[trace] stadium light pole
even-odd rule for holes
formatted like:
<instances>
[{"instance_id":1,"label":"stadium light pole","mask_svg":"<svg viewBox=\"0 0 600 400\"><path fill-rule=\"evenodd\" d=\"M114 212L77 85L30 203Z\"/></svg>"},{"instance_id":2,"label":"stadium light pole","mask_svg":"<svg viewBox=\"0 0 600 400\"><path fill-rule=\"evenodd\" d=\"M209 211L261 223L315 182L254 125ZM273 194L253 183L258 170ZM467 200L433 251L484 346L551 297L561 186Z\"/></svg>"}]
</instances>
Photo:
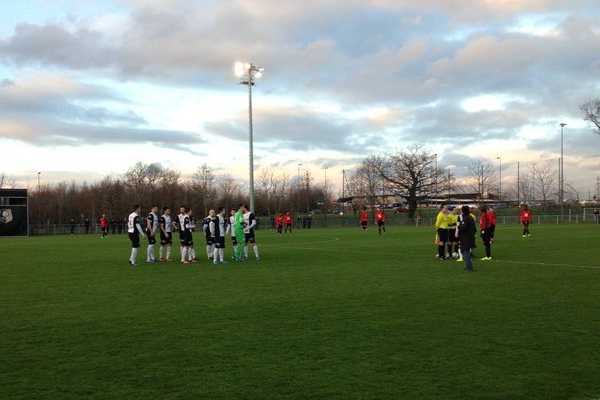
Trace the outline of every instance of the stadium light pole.
<instances>
[{"instance_id":1,"label":"stadium light pole","mask_svg":"<svg viewBox=\"0 0 600 400\"><path fill-rule=\"evenodd\" d=\"M302 166L302 163L298 163L297 168L298 185L297 198L297 210L299 210L300 206L299 201L300 203L300 193L301 183L300 170L300 166Z\"/></svg>"},{"instance_id":2,"label":"stadium light pole","mask_svg":"<svg viewBox=\"0 0 600 400\"><path fill-rule=\"evenodd\" d=\"M38 194L40 191L40 186L41 188L40 180L41 172L38 172Z\"/></svg>"},{"instance_id":3,"label":"stadium light pole","mask_svg":"<svg viewBox=\"0 0 600 400\"><path fill-rule=\"evenodd\" d=\"M240 84L248 86L249 104L249 206L251 211L254 212L254 164L253 160L254 156L253 151L253 121L252 98L252 88L255 84L255 79L261 77L264 69L256 66L251 63L247 63L237 62L234 67L235 73L238 78Z\"/></svg>"},{"instance_id":4,"label":"stadium light pole","mask_svg":"<svg viewBox=\"0 0 600 400\"><path fill-rule=\"evenodd\" d=\"M564 127L568 124L564 123L560 123L561 131L561 158L560 156L561 161L559 171L560 193L559 198L560 202L560 206L561 222L564 214Z\"/></svg>"},{"instance_id":5,"label":"stadium light pole","mask_svg":"<svg viewBox=\"0 0 600 400\"><path fill-rule=\"evenodd\" d=\"M499 160L499 199L501 198L502 194L502 156L496 158Z\"/></svg>"}]
</instances>

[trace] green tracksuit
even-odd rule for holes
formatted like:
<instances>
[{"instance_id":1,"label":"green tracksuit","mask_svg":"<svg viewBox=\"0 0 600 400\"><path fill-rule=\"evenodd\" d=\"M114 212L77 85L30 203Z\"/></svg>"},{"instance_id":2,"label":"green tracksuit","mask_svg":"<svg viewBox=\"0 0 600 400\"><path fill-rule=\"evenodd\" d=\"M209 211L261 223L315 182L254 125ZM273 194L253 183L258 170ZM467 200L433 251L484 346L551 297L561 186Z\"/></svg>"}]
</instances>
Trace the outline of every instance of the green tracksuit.
<instances>
[{"instance_id":1,"label":"green tracksuit","mask_svg":"<svg viewBox=\"0 0 600 400\"><path fill-rule=\"evenodd\" d=\"M243 244L245 239L244 228L244 222L243 213L238 210L234 216L234 233L238 243L238 245L235 250L235 257L237 260L241 260L242 253L243 249Z\"/></svg>"}]
</instances>

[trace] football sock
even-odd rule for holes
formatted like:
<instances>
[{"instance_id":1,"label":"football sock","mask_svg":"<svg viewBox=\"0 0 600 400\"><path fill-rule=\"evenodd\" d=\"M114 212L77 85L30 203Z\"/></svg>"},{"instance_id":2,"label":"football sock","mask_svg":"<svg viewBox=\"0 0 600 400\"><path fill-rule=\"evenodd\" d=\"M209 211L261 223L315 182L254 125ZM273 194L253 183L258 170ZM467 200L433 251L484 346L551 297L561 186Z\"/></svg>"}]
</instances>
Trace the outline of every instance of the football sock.
<instances>
[{"instance_id":1,"label":"football sock","mask_svg":"<svg viewBox=\"0 0 600 400\"><path fill-rule=\"evenodd\" d=\"M150 244L147 248L147 260L150 261L153 259L153 249L154 245Z\"/></svg>"},{"instance_id":2,"label":"football sock","mask_svg":"<svg viewBox=\"0 0 600 400\"><path fill-rule=\"evenodd\" d=\"M248 246L244 246L244 255L247 259L248 257Z\"/></svg>"},{"instance_id":3,"label":"football sock","mask_svg":"<svg viewBox=\"0 0 600 400\"><path fill-rule=\"evenodd\" d=\"M460 254L460 252L459 245L457 244L455 244L455 252L459 254Z\"/></svg>"},{"instance_id":4,"label":"football sock","mask_svg":"<svg viewBox=\"0 0 600 400\"><path fill-rule=\"evenodd\" d=\"M166 258L169 259L170 259L171 253L171 246L169 246L171 245L167 246L166 254Z\"/></svg>"},{"instance_id":5,"label":"football sock","mask_svg":"<svg viewBox=\"0 0 600 400\"><path fill-rule=\"evenodd\" d=\"M438 245L438 254L440 258L444 258L444 246L442 245Z\"/></svg>"},{"instance_id":6,"label":"football sock","mask_svg":"<svg viewBox=\"0 0 600 400\"><path fill-rule=\"evenodd\" d=\"M206 250L207 258L210 259L212 255L212 246L210 245L206 245Z\"/></svg>"},{"instance_id":7,"label":"football sock","mask_svg":"<svg viewBox=\"0 0 600 400\"><path fill-rule=\"evenodd\" d=\"M130 260L132 264L136 263L136 261L138 250L137 248L132 248L130 259Z\"/></svg>"},{"instance_id":8,"label":"football sock","mask_svg":"<svg viewBox=\"0 0 600 400\"><path fill-rule=\"evenodd\" d=\"M218 249L219 258L221 262L224 262L224 249L220 248L222 249Z\"/></svg>"},{"instance_id":9,"label":"football sock","mask_svg":"<svg viewBox=\"0 0 600 400\"><path fill-rule=\"evenodd\" d=\"M216 249L216 247L213 251L213 262L217 262L218 261L219 249Z\"/></svg>"},{"instance_id":10,"label":"football sock","mask_svg":"<svg viewBox=\"0 0 600 400\"><path fill-rule=\"evenodd\" d=\"M161 245L159 249L159 259L162 259L164 254L164 246Z\"/></svg>"},{"instance_id":11,"label":"football sock","mask_svg":"<svg viewBox=\"0 0 600 400\"><path fill-rule=\"evenodd\" d=\"M186 259L187 252L187 248L186 247L182 247L181 250L181 262L184 262Z\"/></svg>"},{"instance_id":12,"label":"football sock","mask_svg":"<svg viewBox=\"0 0 600 400\"><path fill-rule=\"evenodd\" d=\"M491 256L491 246L488 244L486 244L485 247L486 257L490 258Z\"/></svg>"},{"instance_id":13,"label":"football sock","mask_svg":"<svg viewBox=\"0 0 600 400\"><path fill-rule=\"evenodd\" d=\"M188 257L190 261L196 258L195 249L192 247L190 247L188 251Z\"/></svg>"},{"instance_id":14,"label":"football sock","mask_svg":"<svg viewBox=\"0 0 600 400\"><path fill-rule=\"evenodd\" d=\"M259 259L259 253L258 248L256 244L254 244L253 247L254 253L257 259L258 257Z\"/></svg>"}]
</instances>

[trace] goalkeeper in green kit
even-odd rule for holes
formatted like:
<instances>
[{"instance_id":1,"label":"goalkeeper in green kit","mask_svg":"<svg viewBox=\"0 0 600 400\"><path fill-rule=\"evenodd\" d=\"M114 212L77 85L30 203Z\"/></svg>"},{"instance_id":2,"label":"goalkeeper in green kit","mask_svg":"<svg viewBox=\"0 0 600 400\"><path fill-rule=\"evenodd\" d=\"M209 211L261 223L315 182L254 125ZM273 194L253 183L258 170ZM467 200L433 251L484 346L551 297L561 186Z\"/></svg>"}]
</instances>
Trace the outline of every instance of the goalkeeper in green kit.
<instances>
[{"instance_id":1,"label":"goalkeeper in green kit","mask_svg":"<svg viewBox=\"0 0 600 400\"><path fill-rule=\"evenodd\" d=\"M237 211L234 216L234 224L233 226L234 234L237 240L237 245L235 249L235 253L234 258L237 261L242 261L242 253L244 246L243 246L245 234L244 236L244 225L243 210L242 212L243 205L240 204Z\"/></svg>"}]
</instances>

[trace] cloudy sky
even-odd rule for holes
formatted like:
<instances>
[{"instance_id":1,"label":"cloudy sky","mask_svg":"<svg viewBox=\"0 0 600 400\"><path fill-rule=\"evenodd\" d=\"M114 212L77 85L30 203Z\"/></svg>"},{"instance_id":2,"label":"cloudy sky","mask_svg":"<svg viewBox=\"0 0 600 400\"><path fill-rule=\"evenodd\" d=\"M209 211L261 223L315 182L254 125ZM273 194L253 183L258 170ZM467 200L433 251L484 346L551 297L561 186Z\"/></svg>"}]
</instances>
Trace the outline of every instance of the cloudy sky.
<instances>
[{"instance_id":1,"label":"cloudy sky","mask_svg":"<svg viewBox=\"0 0 600 400\"><path fill-rule=\"evenodd\" d=\"M566 177L586 195L600 173L600 139L583 120L577 105L600 94L600 11L597 0L291 0L70 0L2 0L0 23L0 171L16 177L23 185L37 183L38 170L46 182L67 179L94 181L107 174L121 174L137 161L158 162L189 175L202 162L243 179L247 176L247 92L233 74L234 61L250 61L266 69L254 92L256 168L273 168L295 176L299 162L321 182L327 166L329 181L341 181L341 169L350 169L366 155L394 151L419 141L439 156L439 164L460 175L471 157L485 156L495 163L502 156L506 185L515 174L517 160L525 165L558 160L560 148L560 121L568 124L565 131Z\"/></svg>"}]
</instances>

